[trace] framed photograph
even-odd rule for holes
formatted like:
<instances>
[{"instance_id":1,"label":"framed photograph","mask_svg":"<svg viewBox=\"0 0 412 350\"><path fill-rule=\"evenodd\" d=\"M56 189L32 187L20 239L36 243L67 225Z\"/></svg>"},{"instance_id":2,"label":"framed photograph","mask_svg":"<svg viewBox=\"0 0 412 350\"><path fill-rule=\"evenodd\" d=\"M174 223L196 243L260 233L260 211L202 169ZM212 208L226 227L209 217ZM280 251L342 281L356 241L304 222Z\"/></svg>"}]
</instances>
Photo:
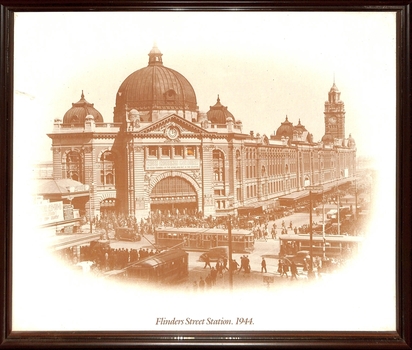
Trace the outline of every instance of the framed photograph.
<instances>
[{"instance_id":1,"label":"framed photograph","mask_svg":"<svg viewBox=\"0 0 412 350\"><path fill-rule=\"evenodd\" d=\"M1 1L1 102L2 164L2 289L1 348L25 348L177 346L271 346L281 348L312 348L411 349L410 168L411 151L410 78L410 1L363 1L336 5L329 2L271 2L211 3L196 8L195 3L113 3L105 2L57 4Z\"/></svg>"}]
</instances>

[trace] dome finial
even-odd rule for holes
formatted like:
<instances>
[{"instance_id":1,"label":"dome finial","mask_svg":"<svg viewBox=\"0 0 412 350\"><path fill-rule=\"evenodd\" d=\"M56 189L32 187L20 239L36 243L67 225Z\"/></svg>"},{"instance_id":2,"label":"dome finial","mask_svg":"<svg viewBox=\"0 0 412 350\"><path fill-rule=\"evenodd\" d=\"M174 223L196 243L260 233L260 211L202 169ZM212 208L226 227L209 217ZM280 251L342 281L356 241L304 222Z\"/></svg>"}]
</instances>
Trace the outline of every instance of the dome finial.
<instances>
[{"instance_id":1,"label":"dome finial","mask_svg":"<svg viewBox=\"0 0 412 350\"><path fill-rule=\"evenodd\" d=\"M220 97L218 93L217 98L217 102L220 102Z\"/></svg>"},{"instance_id":2,"label":"dome finial","mask_svg":"<svg viewBox=\"0 0 412 350\"><path fill-rule=\"evenodd\" d=\"M84 97L84 93L82 89L81 98L82 99L86 98Z\"/></svg>"},{"instance_id":3,"label":"dome finial","mask_svg":"<svg viewBox=\"0 0 412 350\"><path fill-rule=\"evenodd\" d=\"M286 115L285 121L288 121L288 116Z\"/></svg>"},{"instance_id":4,"label":"dome finial","mask_svg":"<svg viewBox=\"0 0 412 350\"><path fill-rule=\"evenodd\" d=\"M155 64L159 65L163 65L162 58L162 54L158 48L156 43L155 41L153 47L151 50L148 55L149 55L149 65L153 65Z\"/></svg>"}]
</instances>

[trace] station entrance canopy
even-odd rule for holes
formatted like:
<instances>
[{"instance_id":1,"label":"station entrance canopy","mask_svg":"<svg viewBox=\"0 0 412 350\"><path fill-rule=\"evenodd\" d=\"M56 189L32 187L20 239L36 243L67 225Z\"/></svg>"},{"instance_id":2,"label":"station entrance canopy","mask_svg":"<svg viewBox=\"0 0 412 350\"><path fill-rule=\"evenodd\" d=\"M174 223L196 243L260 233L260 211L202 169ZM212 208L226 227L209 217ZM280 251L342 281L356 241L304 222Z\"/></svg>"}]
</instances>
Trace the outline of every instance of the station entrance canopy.
<instances>
[{"instance_id":1,"label":"station entrance canopy","mask_svg":"<svg viewBox=\"0 0 412 350\"><path fill-rule=\"evenodd\" d=\"M299 191L288 194L281 197L279 197L279 205L281 206L292 207L296 205L299 201L305 200L309 198L309 190L302 190L304 191Z\"/></svg>"},{"instance_id":2,"label":"station entrance canopy","mask_svg":"<svg viewBox=\"0 0 412 350\"><path fill-rule=\"evenodd\" d=\"M287 206L292 207L298 204L299 202L309 200L310 191L308 189L304 190L295 192L279 197L279 206ZM325 184L321 185L314 191L311 193L320 191L326 192L336 190L337 187L350 183L355 179L353 178L346 178L342 179Z\"/></svg>"}]
</instances>

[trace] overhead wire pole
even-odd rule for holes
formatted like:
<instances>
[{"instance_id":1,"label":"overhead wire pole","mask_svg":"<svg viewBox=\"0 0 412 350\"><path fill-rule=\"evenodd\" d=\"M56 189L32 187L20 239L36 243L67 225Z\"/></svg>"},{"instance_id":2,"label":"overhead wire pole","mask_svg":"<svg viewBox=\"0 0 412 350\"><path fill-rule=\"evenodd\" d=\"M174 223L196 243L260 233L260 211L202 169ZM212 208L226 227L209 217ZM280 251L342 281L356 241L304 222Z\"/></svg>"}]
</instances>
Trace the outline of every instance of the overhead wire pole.
<instances>
[{"instance_id":1,"label":"overhead wire pole","mask_svg":"<svg viewBox=\"0 0 412 350\"><path fill-rule=\"evenodd\" d=\"M323 247L323 261L327 260L326 259L326 245L325 228L325 210L324 201L325 203L324 196L324 191L322 191L322 229Z\"/></svg>"},{"instance_id":2,"label":"overhead wire pole","mask_svg":"<svg viewBox=\"0 0 412 350\"><path fill-rule=\"evenodd\" d=\"M310 264L308 272L308 277L314 277L313 266L313 220L312 216L313 212L313 200L312 195L313 197L313 191L323 191L323 188L320 186L308 186L309 188L310 209L309 218L310 244L310 251L309 249L310 257Z\"/></svg>"},{"instance_id":3,"label":"overhead wire pole","mask_svg":"<svg viewBox=\"0 0 412 350\"><path fill-rule=\"evenodd\" d=\"M308 273L309 277L312 277L313 275L313 226L312 221L313 223L312 214L313 210L312 195L312 189L309 190L310 206L310 213L309 217L310 223L309 221L310 239L310 251L309 249L310 255L310 264Z\"/></svg>"},{"instance_id":4,"label":"overhead wire pole","mask_svg":"<svg viewBox=\"0 0 412 350\"><path fill-rule=\"evenodd\" d=\"M232 254L232 229L231 216L229 213L228 218L228 238L229 258L229 281L230 289L232 292L233 288L233 273Z\"/></svg>"},{"instance_id":5,"label":"overhead wire pole","mask_svg":"<svg viewBox=\"0 0 412 350\"><path fill-rule=\"evenodd\" d=\"M90 229L90 233L94 232L93 231L92 216L92 206L91 202L92 200L91 193L92 189L92 185L90 185L89 188L89 219Z\"/></svg>"}]
</instances>

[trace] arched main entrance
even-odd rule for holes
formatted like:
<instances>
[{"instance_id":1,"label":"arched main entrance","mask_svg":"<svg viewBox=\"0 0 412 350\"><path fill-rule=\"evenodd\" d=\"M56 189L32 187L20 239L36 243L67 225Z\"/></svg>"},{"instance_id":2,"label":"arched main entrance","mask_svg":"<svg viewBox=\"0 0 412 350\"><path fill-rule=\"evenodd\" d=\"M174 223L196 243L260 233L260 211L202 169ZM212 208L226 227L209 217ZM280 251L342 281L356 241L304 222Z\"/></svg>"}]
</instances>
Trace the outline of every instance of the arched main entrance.
<instances>
[{"instance_id":1,"label":"arched main entrance","mask_svg":"<svg viewBox=\"0 0 412 350\"><path fill-rule=\"evenodd\" d=\"M116 212L116 198L106 198L100 202L100 209L101 217L108 216Z\"/></svg>"},{"instance_id":2,"label":"arched main entrance","mask_svg":"<svg viewBox=\"0 0 412 350\"><path fill-rule=\"evenodd\" d=\"M195 188L184 178L177 176L170 176L172 177L167 177L159 181L153 188L150 195L151 205L151 211L155 211L159 210L164 214L169 212L173 215L179 213L194 214L197 210L197 194Z\"/></svg>"}]
</instances>

